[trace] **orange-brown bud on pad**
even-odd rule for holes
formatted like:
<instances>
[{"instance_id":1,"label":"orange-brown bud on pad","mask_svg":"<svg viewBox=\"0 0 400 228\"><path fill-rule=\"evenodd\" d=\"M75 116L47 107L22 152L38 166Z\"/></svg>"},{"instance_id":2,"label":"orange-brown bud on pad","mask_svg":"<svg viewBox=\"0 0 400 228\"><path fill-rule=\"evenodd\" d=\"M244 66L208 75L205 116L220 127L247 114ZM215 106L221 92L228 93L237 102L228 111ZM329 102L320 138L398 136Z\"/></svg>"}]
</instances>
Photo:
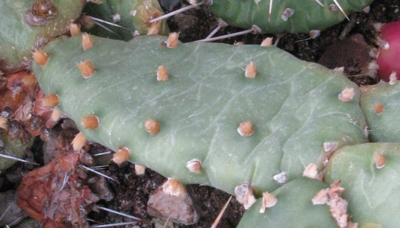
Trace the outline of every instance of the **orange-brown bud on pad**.
<instances>
[{"instance_id":1,"label":"orange-brown bud on pad","mask_svg":"<svg viewBox=\"0 0 400 228\"><path fill-rule=\"evenodd\" d=\"M113 155L113 162L114 162L119 165L126 161L130 158L131 154L128 148L120 146L118 151Z\"/></svg>"},{"instance_id":2,"label":"orange-brown bud on pad","mask_svg":"<svg viewBox=\"0 0 400 228\"><path fill-rule=\"evenodd\" d=\"M88 129L92 129L92 130L98 127L99 123L99 120L97 116L91 115L90 116L86 116L82 118L82 120L81 124L82 124L84 128Z\"/></svg>"},{"instance_id":3,"label":"orange-brown bud on pad","mask_svg":"<svg viewBox=\"0 0 400 228\"><path fill-rule=\"evenodd\" d=\"M95 69L91 62L92 61L84 61L86 62L81 62L78 64L77 65L81 72L82 72L82 76L85 78L91 77L95 72Z\"/></svg>"},{"instance_id":4,"label":"orange-brown bud on pad","mask_svg":"<svg viewBox=\"0 0 400 228\"><path fill-rule=\"evenodd\" d=\"M49 54L41 49L37 49L39 50L34 51L32 54L33 59L35 60L37 64L43 67L45 66L49 58Z\"/></svg>"},{"instance_id":5,"label":"orange-brown bud on pad","mask_svg":"<svg viewBox=\"0 0 400 228\"><path fill-rule=\"evenodd\" d=\"M145 128L147 132L153 135L157 134L158 133L159 133L161 127L159 122L156 120L149 118L151 119L148 119L145 123Z\"/></svg>"},{"instance_id":6,"label":"orange-brown bud on pad","mask_svg":"<svg viewBox=\"0 0 400 228\"><path fill-rule=\"evenodd\" d=\"M45 108L53 108L59 104L59 98L57 94L50 94L45 97L44 97L42 105Z\"/></svg>"}]
</instances>

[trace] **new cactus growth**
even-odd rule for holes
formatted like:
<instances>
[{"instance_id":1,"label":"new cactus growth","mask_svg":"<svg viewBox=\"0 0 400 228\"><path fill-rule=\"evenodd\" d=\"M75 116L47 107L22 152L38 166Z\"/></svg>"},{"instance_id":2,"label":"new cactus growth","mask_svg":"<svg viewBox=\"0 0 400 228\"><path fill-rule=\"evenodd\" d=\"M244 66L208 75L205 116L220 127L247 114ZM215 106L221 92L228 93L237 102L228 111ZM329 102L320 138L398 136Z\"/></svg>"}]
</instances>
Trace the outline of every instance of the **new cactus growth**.
<instances>
[{"instance_id":1,"label":"new cactus growth","mask_svg":"<svg viewBox=\"0 0 400 228\"><path fill-rule=\"evenodd\" d=\"M370 141L375 142L400 142L400 130L396 123L400 122L399 111L399 107L397 103L399 99L400 85L398 81L393 84L385 82L381 82L375 85L365 86L361 88L362 95L360 103L367 120Z\"/></svg>"},{"instance_id":2,"label":"new cactus growth","mask_svg":"<svg viewBox=\"0 0 400 228\"><path fill-rule=\"evenodd\" d=\"M264 191L272 191L281 186L283 177L273 178L283 173L287 182L302 176L305 167L311 163L317 164L319 171L324 167L324 161L331 155L324 150L325 142L336 142L337 148L343 145L365 142L363 131L366 125L359 104L359 89L340 73L329 70L316 64L303 62L274 47L248 46L233 46L222 44L194 43L178 43L173 49L161 44L168 38L160 36L138 37L127 43L121 41L92 37L95 45L84 52L81 43L81 37L76 36L69 39L60 38L48 44L44 49L51 56L44 67L33 63L33 69L45 94L58 94L59 100L58 109L75 121L86 139L98 142L116 151L121 147L126 147L132 153L128 161L151 168L168 177L184 183L202 183L233 193L236 187L247 183L258 196ZM82 73L76 63L90 60L96 72L89 78L82 77ZM251 61L257 68L257 77L248 79L245 75L245 68ZM165 66L170 77L165 81L157 81L158 66ZM93 116L98 122L97 128L86 128L82 118ZM352 99L343 101L339 99L338 95L347 90L352 90Z\"/></svg>"},{"instance_id":3,"label":"new cactus growth","mask_svg":"<svg viewBox=\"0 0 400 228\"><path fill-rule=\"evenodd\" d=\"M399 218L396 213L400 204L398 197L398 193L400 188L400 183L398 174L400 170L399 164L400 160L400 144L396 143L371 143L342 147L332 157L327 165L325 183L331 183L336 180L341 180L340 184L344 189L342 196L348 201L348 211L352 218L353 222L358 223L358 227L397 227L400 223Z\"/></svg>"},{"instance_id":4,"label":"new cactus growth","mask_svg":"<svg viewBox=\"0 0 400 228\"><path fill-rule=\"evenodd\" d=\"M80 0L56 0L52 1L48 0L24 0L20 1L8 0L0 0L0 28L0 70L7 72L15 72L24 69L28 69L30 65L31 55L32 50L38 49L49 41L54 37L63 34L69 30L69 25L80 15L84 2Z\"/></svg>"}]
</instances>

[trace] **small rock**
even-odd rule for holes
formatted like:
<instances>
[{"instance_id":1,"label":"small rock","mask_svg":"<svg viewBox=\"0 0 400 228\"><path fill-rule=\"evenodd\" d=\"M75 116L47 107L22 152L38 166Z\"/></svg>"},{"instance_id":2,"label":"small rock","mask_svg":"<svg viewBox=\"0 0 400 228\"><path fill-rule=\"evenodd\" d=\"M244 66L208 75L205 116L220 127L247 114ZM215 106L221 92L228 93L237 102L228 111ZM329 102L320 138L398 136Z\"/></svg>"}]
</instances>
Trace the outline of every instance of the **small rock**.
<instances>
[{"instance_id":1,"label":"small rock","mask_svg":"<svg viewBox=\"0 0 400 228\"><path fill-rule=\"evenodd\" d=\"M193 206L193 202L190 196L186 192L184 197L177 197L168 195L164 193L162 187L158 187L152 194L149 199L147 207L147 211L150 216L156 217L169 218L170 221L187 225L197 223L199 219L199 215Z\"/></svg>"}]
</instances>

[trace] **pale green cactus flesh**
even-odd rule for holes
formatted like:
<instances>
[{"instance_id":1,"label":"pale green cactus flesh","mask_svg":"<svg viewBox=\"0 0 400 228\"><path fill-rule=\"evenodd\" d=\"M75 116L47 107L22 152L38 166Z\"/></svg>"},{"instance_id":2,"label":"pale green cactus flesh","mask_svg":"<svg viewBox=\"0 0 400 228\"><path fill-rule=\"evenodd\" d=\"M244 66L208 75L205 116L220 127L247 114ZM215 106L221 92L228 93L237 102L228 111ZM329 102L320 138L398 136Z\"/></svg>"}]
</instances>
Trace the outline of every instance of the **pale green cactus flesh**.
<instances>
[{"instance_id":1,"label":"pale green cactus flesh","mask_svg":"<svg viewBox=\"0 0 400 228\"><path fill-rule=\"evenodd\" d=\"M107 0L100 4L90 3L85 7L84 12L85 14L123 27L112 26L99 22L103 27L95 25L87 31L94 35L116 39L121 39L127 41L132 39L136 30L138 34L145 35L147 34L152 25L149 21L150 20L164 14L157 0L126 0L122 1L118 0ZM169 30L165 20L158 22L158 34L163 35L169 34Z\"/></svg>"},{"instance_id":2,"label":"pale green cactus flesh","mask_svg":"<svg viewBox=\"0 0 400 228\"><path fill-rule=\"evenodd\" d=\"M340 180L340 186L344 188L342 197L348 201L348 212L351 217L353 222L358 223L359 227L378 227L393 228L398 227L400 223L400 219L398 215L400 200L398 196L400 189L400 152L400 144L396 143L369 143L342 147L332 156L327 166L325 181L327 183L331 183L336 180Z\"/></svg>"},{"instance_id":3,"label":"pale green cactus flesh","mask_svg":"<svg viewBox=\"0 0 400 228\"><path fill-rule=\"evenodd\" d=\"M98 142L114 150L121 146L128 148L132 154L130 161L150 168L165 176L177 179L184 184L193 183L202 183L233 193L235 187L244 183L251 183L257 193L274 190L281 185L272 179L274 175L285 173L288 181L298 178L310 163L316 163L321 170L327 153L324 149L324 143L355 144L364 142L365 120L359 106L359 89L340 73L315 64L302 61L275 47L263 47L254 45L236 46L196 42L184 44L180 43L174 49L161 45L168 38L160 36L136 37L128 43L94 37L95 46L86 51L82 51L81 38L59 39L48 44L44 50L51 56L44 68L33 63L33 69L45 94L59 94L59 109L77 123L78 127L88 140ZM90 60L96 71L93 76L84 79L76 63ZM82 117L95 114L99 120L99 125L95 130L84 129L81 123ZM250 120L254 126L254 134L249 137L242 137L237 130L240 124ZM155 135L150 135L143 124L150 118L157 120L161 126L161 131ZM190 172L185 164L194 158L202 162L201 174ZM244 69L251 61L257 66L257 77L246 78ZM168 81L157 81L157 68L164 65L170 75ZM354 91L353 99L347 103L337 97L345 88Z\"/></svg>"},{"instance_id":4,"label":"pale green cactus flesh","mask_svg":"<svg viewBox=\"0 0 400 228\"><path fill-rule=\"evenodd\" d=\"M262 199L258 199L256 203L254 203L250 209L245 212L237 228L257 227L261 228L277 228L312 227L337 228L338 226L336 222L332 216L329 208L326 204L322 205L313 205L312 199L320 190L328 188L330 186L314 179L304 178L300 178L282 186L270 194L275 196L278 200L275 206L266 209L264 213L260 213Z\"/></svg>"},{"instance_id":5,"label":"pale green cactus flesh","mask_svg":"<svg viewBox=\"0 0 400 228\"><path fill-rule=\"evenodd\" d=\"M30 147L31 143L27 145L26 145L19 139L10 140L7 134L6 134L0 138L0 142L1 146L0 147L0 153L6 155L11 156L17 158L22 158L25 154L25 150ZM16 163L16 160L11 159L2 157L0 157L0 174L2 174L2 172Z\"/></svg>"},{"instance_id":6,"label":"pale green cactus flesh","mask_svg":"<svg viewBox=\"0 0 400 228\"><path fill-rule=\"evenodd\" d=\"M373 0L339 0L337 1L344 12L343 14L340 9L333 0L319 0L323 5L322 7L317 0L287 0L285 1L277 0L213 0L213 4L210 7L214 13L228 23L232 25L244 28L249 28L253 25L259 26L264 33L280 33L284 32L297 33L308 33L312 30L322 30L346 19L345 14L348 15L353 12L358 12L373 2ZM272 1L272 7L269 6ZM272 14L269 16L269 11Z\"/></svg>"},{"instance_id":7,"label":"pale green cactus flesh","mask_svg":"<svg viewBox=\"0 0 400 228\"><path fill-rule=\"evenodd\" d=\"M26 17L27 12L32 8L32 4L39 1L29 0L0 0L0 70L4 71L13 72L20 70L29 68L30 65L31 53L34 49L42 46L48 42L53 37L63 34L69 30L69 24L75 20L80 14L84 3L80 0L61 0L47 1L43 0L42 2L47 2L54 3L55 9L52 10L52 14L42 20L36 20L37 24L43 25L32 25L27 23ZM30 21L35 21L31 19Z\"/></svg>"},{"instance_id":8,"label":"pale green cactus flesh","mask_svg":"<svg viewBox=\"0 0 400 228\"><path fill-rule=\"evenodd\" d=\"M400 106L399 102L400 96L400 85L397 81L394 85L385 82L381 82L375 85L367 86L361 88L362 93L361 102L361 106L366 117L369 131L369 139L374 142L400 142L400 127L395 123L399 123L400 119Z\"/></svg>"}]
</instances>

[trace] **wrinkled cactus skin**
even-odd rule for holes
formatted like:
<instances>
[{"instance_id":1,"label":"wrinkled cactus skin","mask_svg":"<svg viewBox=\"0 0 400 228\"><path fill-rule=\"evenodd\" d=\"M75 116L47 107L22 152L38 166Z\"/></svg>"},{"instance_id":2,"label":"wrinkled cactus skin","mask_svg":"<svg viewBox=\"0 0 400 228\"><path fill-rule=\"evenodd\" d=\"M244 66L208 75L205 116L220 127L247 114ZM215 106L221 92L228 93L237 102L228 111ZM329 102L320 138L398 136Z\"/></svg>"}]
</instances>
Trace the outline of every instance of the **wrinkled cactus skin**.
<instances>
[{"instance_id":1,"label":"wrinkled cactus skin","mask_svg":"<svg viewBox=\"0 0 400 228\"><path fill-rule=\"evenodd\" d=\"M95 46L86 51L82 50L80 36L66 40L58 39L45 47L51 57L44 68L33 63L33 69L44 92L58 94L60 99L59 107L61 111L76 122L79 128L88 140L98 142L114 150L121 146L127 147L132 154L130 161L151 168L164 175L178 180L184 184L193 183L203 183L233 193L235 186L248 182L258 191L273 190L280 186L271 177L285 171L289 180L299 177L308 164L317 163L322 169L324 158L323 143L327 141L340 141L344 139L345 144L364 143L365 121L359 105L359 92L357 87L340 73L315 64L301 61L275 47L245 46L233 46L222 44L196 43L178 44L177 48L168 48L160 44L167 38L160 36L138 37L127 43L120 41L93 37ZM76 64L90 59L97 72L92 76L84 80ZM237 131L239 123L250 120L255 126L255 133L249 137L241 137ZM101 124L94 130L84 129L81 123L82 117L96 114ZM158 120L162 130L156 135L150 135L144 128L144 122L150 118ZM355 90L354 101L346 103L339 100L338 95L346 86ZM193 159L202 161L202 174L190 173L185 163ZM257 65L257 78L245 78L243 69L251 60ZM157 67L165 65L170 76L169 80L161 82L156 80Z\"/></svg>"},{"instance_id":2,"label":"wrinkled cactus skin","mask_svg":"<svg viewBox=\"0 0 400 228\"><path fill-rule=\"evenodd\" d=\"M282 186L273 192L272 193L278 200L277 204L271 208L267 208L264 213L259 213L262 199L258 199L256 203L254 203L250 209L246 211L237 228L257 227L270 228L316 227L337 228L338 226L332 216L328 206L326 205L313 205L312 198L322 189L327 188L330 186L314 179L304 178L299 178L288 183Z\"/></svg>"},{"instance_id":3,"label":"wrinkled cactus skin","mask_svg":"<svg viewBox=\"0 0 400 228\"><path fill-rule=\"evenodd\" d=\"M336 180L341 180L340 185L345 189L342 195L348 202L348 212L352 217L352 221L358 223L360 227L377 227L394 228L399 226L400 220L397 214L399 210L400 201L398 196L400 189L400 165L400 143L370 143L342 147L331 158L327 166L325 181L327 183L331 183ZM384 167L378 169L375 164L374 155L375 151L387 157Z\"/></svg>"},{"instance_id":4,"label":"wrinkled cactus skin","mask_svg":"<svg viewBox=\"0 0 400 228\"><path fill-rule=\"evenodd\" d=\"M251 0L214 0L210 8L216 16L221 18L229 24L239 27L245 28L249 28L253 25L257 25L265 33L280 33L284 32L297 33L308 33L312 30L322 30L344 20L346 16L339 10L333 13L330 9L330 5L335 5L333 0L319 0L325 6L323 7L315 0L301 0L303 1L293 0L281 1L277 0L263 0L259 1ZM373 0L344 0L338 1L341 6L347 15L353 12L360 12L365 7L372 3ZM293 9L293 16L289 17L286 22L282 18L283 11L288 8ZM270 1L273 1L271 15L269 19Z\"/></svg>"},{"instance_id":5,"label":"wrinkled cactus skin","mask_svg":"<svg viewBox=\"0 0 400 228\"><path fill-rule=\"evenodd\" d=\"M15 72L24 69L28 69L30 65L31 51L42 46L48 42L54 37L63 34L69 30L68 25L76 19L80 14L84 4L84 2L80 0L57 0L51 1L57 9L57 13L56 17L50 20L47 24L38 26L29 25L25 18L26 12L31 9L33 3L38 2L33 0L0 0L0 70L4 72Z\"/></svg>"}]
</instances>

